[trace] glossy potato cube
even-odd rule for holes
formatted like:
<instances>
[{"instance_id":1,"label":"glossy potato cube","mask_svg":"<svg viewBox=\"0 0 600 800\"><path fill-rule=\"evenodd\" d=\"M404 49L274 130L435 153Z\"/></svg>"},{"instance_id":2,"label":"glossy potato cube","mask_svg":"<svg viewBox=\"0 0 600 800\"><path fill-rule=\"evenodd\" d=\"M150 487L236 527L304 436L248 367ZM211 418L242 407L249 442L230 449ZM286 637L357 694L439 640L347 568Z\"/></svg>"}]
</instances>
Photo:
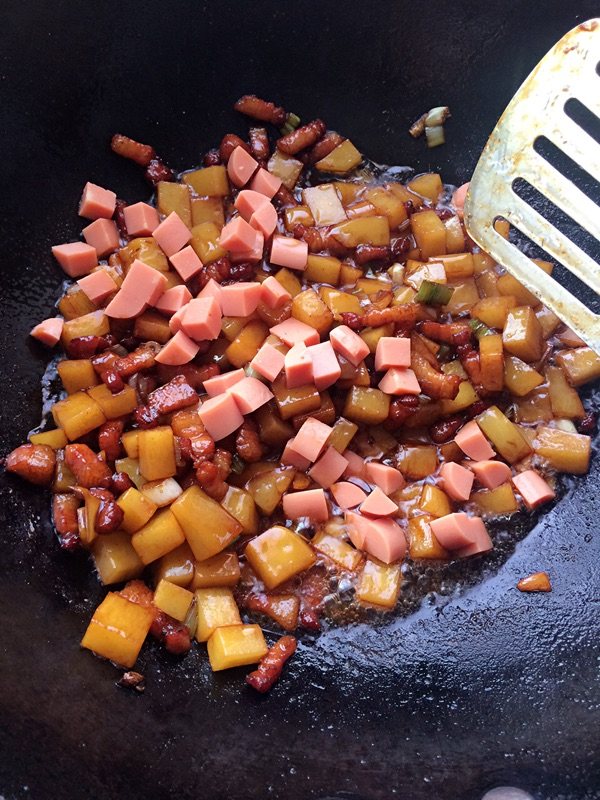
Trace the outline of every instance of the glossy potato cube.
<instances>
[{"instance_id":1,"label":"glossy potato cube","mask_svg":"<svg viewBox=\"0 0 600 800\"><path fill-rule=\"evenodd\" d=\"M431 529L430 523L434 516L424 515L411 518L408 523L409 554L412 559L448 559L450 554L439 542Z\"/></svg>"},{"instance_id":2,"label":"glossy potato cube","mask_svg":"<svg viewBox=\"0 0 600 800\"><path fill-rule=\"evenodd\" d=\"M100 380L93 367L91 359L66 359L57 363L57 370L65 390L68 394L72 394L80 390L89 388L98 384Z\"/></svg>"},{"instance_id":3,"label":"glossy potato cube","mask_svg":"<svg viewBox=\"0 0 600 800\"><path fill-rule=\"evenodd\" d=\"M538 361L542 356L544 345L543 332L539 321L531 307L527 306L520 306L509 311L502 334L504 349L521 360L527 362Z\"/></svg>"},{"instance_id":4,"label":"glossy potato cube","mask_svg":"<svg viewBox=\"0 0 600 800\"><path fill-rule=\"evenodd\" d=\"M256 663L265 655L268 649L263 633L258 625L246 625L240 624L217 628L208 641L207 647L210 664L213 672Z\"/></svg>"},{"instance_id":5,"label":"glossy potato cube","mask_svg":"<svg viewBox=\"0 0 600 800\"><path fill-rule=\"evenodd\" d=\"M106 421L106 417L98 403L85 392L81 391L73 394L53 405L51 410L56 425L62 429L70 441L76 440L100 426Z\"/></svg>"},{"instance_id":6,"label":"glossy potato cube","mask_svg":"<svg viewBox=\"0 0 600 800\"><path fill-rule=\"evenodd\" d=\"M132 544L144 564L148 564L158 559L182 544L185 539L184 533L172 511L168 508L159 511L140 529L131 537Z\"/></svg>"},{"instance_id":7,"label":"glossy potato cube","mask_svg":"<svg viewBox=\"0 0 600 800\"><path fill-rule=\"evenodd\" d=\"M65 432L60 427L55 429L32 434L28 438L31 443L50 446L53 450L59 450L65 447L68 442Z\"/></svg>"},{"instance_id":8,"label":"glossy potato cube","mask_svg":"<svg viewBox=\"0 0 600 800\"><path fill-rule=\"evenodd\" d=\"M385 608L393 608L396 604L399 595L401 583L400 563L386 565L370 556L366 561L359 578L356 590L356 597L360 602Z\"/></svg>"},{"instance_id":9,"label":"glossy potato cube","mask_svg":"<svg viewBox=\"0 0 600 800\"><path fill-rule=\"evenodd\" d=\"M96 610L81 642L82 646L126 668L133 667L152 623L153 613L150 609L131 602L117 593L109 593Z\"/></svg>"},{"instance_id":10,"label":"glossy potato cube","mask_svg":"<svg viewBox=\"0 0 600 800\"><path fill-rule=\"evenodd\" d=\"M124 517L121 526L123 530L130 534L135 533L147 523L157 510L157 506L143 495L138 489L131 487L124 492L117 500L117 504L124 513Z\"/></svg>"},{"instance_id":11,"label":"glossy potato cube","mask_svg":"<svg viewBox=\"0 0 600 800\"><path fill-rule=\"evenodd\" d=\"M258 532L259 520L254 499L248 491L237 487L230 486L224 498L221 503L225 510L239 522L242 527L243 533L248 534L253 534Z\"/></svg>"},{"instance_id":12,"label":"glossy potato cube","mask_svg":"<svg viewBox=\"0 0 600 800\"><path fill-rule=\"evenodd\" d=\"M152 429L138 431L139 463L141 473L148 482L174 476L176 472L176 466L174 440L173 432L170 426L159 426Z\"/></svg>"},{"instance_id":13,"label":"glossy potato cube","mask_svg":"<svg viewBox=\"0 0 600 800\"><path fill-rule=\"evenodd\" d=\"M235 337L227 348L225 354L230 364L237 368L243 367L254 358L269 333L267 326L260 320L250 320Z\"/></svg>"},{"instance_id":14,"label":"glossy potato cube","mask_svg":"<svg viewBox=\"0 0 600 800\"><path fill-rule=\"evenodd\" d=\"M319 552L325 555L343 569L351 571L355 571L361 560L362 556L360 552L350 545L338 537L331 535L323 531L317 534L311 541L312 546Z\"/></svg>"},{"instance_id":15,"label":"glossy potato cube","mask_svg":"<svg viewBox=\"0 0 600 800\"><path fill-rule=\"evenodd\" d=\"M103 311L97 310L86 314L65 322L63 328L61 339L64 348L74 339L80 337L93 335L100 336L104 336L110 332L110 328L109 319Z\"/></svg>"},{"instance_id":16,"label":"glossy potato cube","mask_svg":"<svg viewBox=\"0 0 600 800\"><path fill-rule=\"evenodd\" d=\"M591 450L591 438L586 435L572 433L556 428L541 426L537 431L533 446L536 453L543 458L556 470L573 474L585 474L589 469Z\"/></svg>"},{"instance_id":17,"label":"glossy potato cube","mask_svg":"<svg viewBox=\"0 0 600 800\"><path fill-rule=\"evenodd\" d=\"M484 489L473 493L471 499L478 507L482 513L487 513L495 515L505 515L513 513L518 510L518 504L511 484L507 482L491 490Z\"/></svg>"},{"instance_id":18,"label":"glossy potato cube","mask_svg":"<svg viewBox=\"0 0 600 800\"><path fill-rule=\"evenodd\" d=\"M227 251L219 244L221 229L214 222L203 222L192 227L192 237L190 244L198 257L199 257L203 264L209 263L226 255Z\"/></svg>"},{"instance_id":19,"label":"glossy potato cube","mask_svg":"<svg viewBox=\"0 0 600 800\"><path fill-rule=\"evenodd\" d=\"M144 565L132 545L130 536L121 530L113 533L104 534L95 538L92 545L92 553L97 571L103 586L132 579L141 575Z\"/></svg>"},{"instance_id":20,"label":"glossy potato cube","mask_svg":"<svg viewBox=\"0 0 600 800\"><path fill-rule=\"evenodd\" d=\"M159 581L154 594L153 602L156 607L173 618L181 622L185 620L194 598L193 593L182 587L163 579Z\"/></svg>"},{"instance_id":21,"label":"glossy potato cube","mask_svg":"<svg viewBox=\"0 0 600 800\"><path fill-rule=\"evenodd\" d=\"M389 414L390 396L379 390L374 388L359 386L353 386L348 392L342 413L343 416L357 423L361 423L369 425L376 425L386 420Z\"/></svg>"},{"instance_id":22,"label":"glossy potato cube","mask_svg":"<svg viewBox=\"0 0 600 800\"><path fill-rule=\"evenodd\" d=\"M106 385L103 383L87 390L88 395L100 406L107 419L113 419L130 414L138 404L135 391L133 387L126 385L121 392L113 394Z\"/></svg>"},{"instance_id":23,"label":"glossy potato cube","mask_svg":"<svg viewBox=\"0 0 600 800\"><path fill-rule=\"evenodd\" d=\"M314 328L322 335L327 333L331 328L333 324L333 314L314 289L310 288L301 292L294 297L292 301L292 316L304 323Z\"/></svg>"},{"instance_id":24,"label":"glossy potato cube","mask_svg":"<svg viewBox=\"0 0 600 800\"><path fill-rule=\"evenodd\" d=\"M226 167L222 165L216 165L192 171L183 175L183 181L190 186L198 195L206 197L225 197L230 194L230 190Z\"/></svg>"},{"instance_id":25,"label":"glossy potato cube","mask_svg":"<svg viewBox=\"0 0 600 800\"><path fill-rule=\"evenodd\" d=\"M495 450L506 460L510 463L515 463L531 453L531 448L518 427L503 414L497 406L491 406L475 419L483 432L491 442Z\"/></svg>"},{"instance_id":26,"label":"glossy potato cube","mask_svg":"<svg viewBox=\"0 0 600 800\"><path fill-rule=\"evenodd\" d=\"M174 211L189 229L192 224L191 213L191 201L189 187L184 183L164 181L159 181L157 185L157 208L159 213L167 217Z\"/></svg>"},{"instance_id":27,"label":"glossy potato cube","mask_svg":"<svg viewBox=\"0 0 600 800\"><path fill-rule=\"evenodd\" d=\"M452 506L449 498L444 491L437 486L432 484L424 484L419 504L419 508L427 514L437 517L441 517L452 513Z\"/></svg>"},{"instance_id":28,"label":"glossy potato cube","mask_svg":"<svg viewBox=\"0 0 600 800\"><path fill-rule=\"evenodd\" d=\"M443 223L433 210L427 210L414 214L410 218L411 230L421 254L421 259L427 259L437 255L446 255L446 230Z\"/></svg>"},{"instance_id":29,"label":"glossy potato cube","mask_svg":"<svg viewBox=\"0 0 600 800\"><path fill-rule=\"evenodd\" d=\"M203 561L219 553L240 535L242 528L241 524L224 509L221 504L211 498L197 486L191 486L171 505L170 510L176 518L194 555L198 561Z\"/></svg>"},{"instance_id":30,"label":"glossy potato cube","mask_svg":"<svg viewBox=\"0 0 600 800\"><path fill-rule=\"evenodd\" d=\"M183 544L163 556L156 562L154 570L154 577L156 582L163 580L185 588L191 584L194 575L195 561L192 553L187 542Z\"/></svg>"},{"instance_id":31,"label":"glossy potato cube","mask_svg":"<svg viewBox=\"0 0 600 800\"><path fill-rule=\"evenodd\" d=\"M166 256L153 237L139 237L132 240L124 247L119 250L119 257L126 273L135 260L139 260L148 266L161 272L168 272L169 268L169 264Z\"/></svg>"},{"instance_id":32,"label":"glossy potato cube","mask_svg":"<svg viewBox=\"0 0 600 800\"><path fill-rule=\"evenodd\" d=\"M193 589L222 586L234 586L240 581L240 569L239 560L236 553L228 552L223 552L203 561L199 561L195 563L192 584Z\"/></svg>"},{"instance_id":33,"label":"glossy potato cube","mask_svg":"<svg viewBox=\"0 0 600 800\"><path fill-rule=\"evenodd\" d=\"M238 607L231 589L226 587L198 588L195 593L197 607L198 621L196 637L199 642L204 642L208 640L216 629L224 626L241 624L241 620Z\"/></svg>"},{"instance_id":34,"label":"glossy potato cube","mask_svg":"<svg viewBox=\"0 0 600 800\"><path fill-rule=\"evenodd\" d=\"M245 554L248 561L253 569L268 588L273 589L291 577L309 568L316 560L314 552L304 539L290 530L281 526L274 526L251 541L246 547Z\"/></svg>"}]
</instances>

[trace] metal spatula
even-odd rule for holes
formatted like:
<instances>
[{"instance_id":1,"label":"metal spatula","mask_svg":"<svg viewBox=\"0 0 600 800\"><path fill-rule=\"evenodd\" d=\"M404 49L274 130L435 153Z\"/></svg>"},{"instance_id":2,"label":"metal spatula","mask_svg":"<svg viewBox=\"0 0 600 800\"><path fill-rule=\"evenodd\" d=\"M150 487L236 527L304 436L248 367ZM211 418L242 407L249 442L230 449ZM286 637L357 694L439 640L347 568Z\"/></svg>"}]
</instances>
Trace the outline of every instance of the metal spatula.
<instances>
[{"instance_id":1,"label":"metal spatula","mask_svg":"<svg viewBox=\"0 0 600 800\"><path fill-rule=\"evenodd\" d=\"M563 285L534 265L527 256L494 229L494 220L501 216L599 295L600 285L600 207L533 148L536 141L543 136L600 184L600 144L565 112L566 101L574 99L600 118L600 18L583 23L566 34L539 63L514 96L492 133L475 169L465 203L465 222L469 234L477 244L510 272L596 351L600 354L600 316L569 292ZM514 191L517 178L523 179L597 240L593 259Z\"/></svg>"}]
</instances>

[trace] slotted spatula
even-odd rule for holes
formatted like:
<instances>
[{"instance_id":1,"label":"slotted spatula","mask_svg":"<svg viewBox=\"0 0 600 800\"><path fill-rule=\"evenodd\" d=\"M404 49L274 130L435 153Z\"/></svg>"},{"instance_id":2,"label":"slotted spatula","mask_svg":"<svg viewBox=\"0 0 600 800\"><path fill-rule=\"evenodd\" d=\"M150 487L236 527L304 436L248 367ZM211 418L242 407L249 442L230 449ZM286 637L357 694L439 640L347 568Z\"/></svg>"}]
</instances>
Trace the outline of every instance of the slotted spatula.
<instances>
[{"instance_id":1,"label":"slotted spatula","mask_svg":"<svg viewBox=\"0 0 600 800\"><path fill-rule=\"evenodd\" d=\"M565 35L539 63L514 96L493 131L475 169L465 203L464 217L468 233L477 244L518 279L600 355L600 316L572 294L556 280L534 265L527 256L494 229L494 220L503 217L600 296L600 207L533 148L537 139L545 137L600 184L600 144L564 112L566 102L574 98L596 116L600 118L600 19L593 19L581 24ZM523 179L597 240L593 259L514 191L513 184L519 178Z\"/></svg>"}]
</instances>

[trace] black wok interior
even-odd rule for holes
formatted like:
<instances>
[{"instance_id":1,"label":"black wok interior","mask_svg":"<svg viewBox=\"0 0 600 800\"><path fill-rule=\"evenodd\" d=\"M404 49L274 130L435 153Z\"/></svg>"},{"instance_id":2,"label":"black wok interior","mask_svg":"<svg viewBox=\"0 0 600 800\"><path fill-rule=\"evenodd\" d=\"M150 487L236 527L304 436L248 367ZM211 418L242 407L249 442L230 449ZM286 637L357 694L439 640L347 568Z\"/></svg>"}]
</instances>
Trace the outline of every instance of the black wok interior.
<instances>
[{"instance_id":1,"label":"black wok interior","mask_svg":"<svg viewBox=\"0 0 600 800\"><path fill-rule=\"evenodd\" d=\"M502 563L472 565L472 585L454 596L434 599L413 614L378 627L353 626L305 638L274 692L262 698L243 685L243 669L213 676L199 647L182 661L147 645L139 662L148 685L144 696L115 688L116 669L80 650L78 643L102 592L85 559L59 552L49 524L47 497L7 476L0 478L0 796L12 799L205 798L209 800L340 798L347 800L475 800L491 787L509 784L528 791L539 800L589 800L600 797L600 710L598 621L600 544L597 528L600 478L597 459L589 476L564 483L565 496ZM109 136L117 130L149 143L175 168L191 166L229 130L244 134L247 123L230 109L237 96L249 91L276 100L306 119L321 116L376 161L439 171L449 183L467 181L498 115L538 59L570 28L598 12L597 2L552 0L362 1L354 0L121 2L4 2L0 35L1 183L2 387L0 453L15 447L39 421L46 351L26 335L35 322L51 314L63 278L50 255L50 245L78 237L76 203L86 179L108 186L130 202L150 195L138 169L109 153ZM453 109L445 146L431 151L407 135L408 125L425 110L442 103ZM551 573L554 589L549 595L523 595L514 589L517 579L541 568Z\"/></svg>"}]
</instances>

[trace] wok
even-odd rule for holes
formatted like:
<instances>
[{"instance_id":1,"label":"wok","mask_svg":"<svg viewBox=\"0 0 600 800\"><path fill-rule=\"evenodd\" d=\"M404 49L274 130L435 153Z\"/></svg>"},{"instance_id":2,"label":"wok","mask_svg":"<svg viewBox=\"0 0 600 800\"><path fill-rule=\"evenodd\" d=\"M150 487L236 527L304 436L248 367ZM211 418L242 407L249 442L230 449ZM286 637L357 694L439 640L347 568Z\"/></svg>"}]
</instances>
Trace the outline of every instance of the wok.
<instances>
[{"instance_id":1,"label":"wok","mask_svg":"<svg viewBox=\"0 0 600 800\"><path fill-rule=\"evenodd\" d=\"M262 698L243 685L243 671L212 675L199 648L180 662L150 644L139 662L149 684L143 697L117 688L113 666L80 651L78 642L102 593L84 558L61 553L54 542L44 494L3 476L0 584L0 794L7 798L202 798L236 800L251 798L387 800L393 797L474 800L493 786L511 784L542 800L589 800L600 797L600 709L598 620L600 547L597 524L600 473L597 462L589 476L564 484L565 497L539 521L527 519L516 538L491 558L468 566L448 594L426 599L419 611L373 626L355 625L305 637L275 691ZM305 119L321 115L376 161L440 170L448 182L468 179L489 132L519 83L557 38L598 9L592 1L467 0L426 2L220 2L137 3L5 2L3 7L1 104L3 120L2 177L2 453L19 444L40 418L40 377L48 354L26 335L34 323L51 313L62 279L50 256L49 245L78 236L75 202L86 179L111 187L131 202L150 193L137 169L109 153L107 142L115 130L152 143L169 165L192 166L229 129L243 134L247 124L230 109L237 96L249 91L281 102ZM445 147L429 151L407 135L408 125L423 111L442 102L452 108ZM548 595L522 595L514 589L517 579L541 568L550 571L555 589Z\"/></svg>"}]
</instances>

